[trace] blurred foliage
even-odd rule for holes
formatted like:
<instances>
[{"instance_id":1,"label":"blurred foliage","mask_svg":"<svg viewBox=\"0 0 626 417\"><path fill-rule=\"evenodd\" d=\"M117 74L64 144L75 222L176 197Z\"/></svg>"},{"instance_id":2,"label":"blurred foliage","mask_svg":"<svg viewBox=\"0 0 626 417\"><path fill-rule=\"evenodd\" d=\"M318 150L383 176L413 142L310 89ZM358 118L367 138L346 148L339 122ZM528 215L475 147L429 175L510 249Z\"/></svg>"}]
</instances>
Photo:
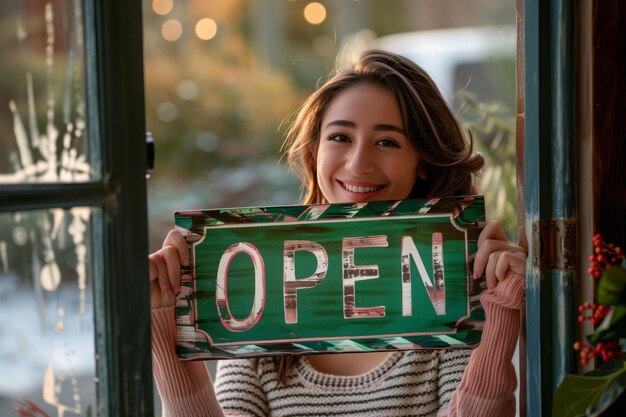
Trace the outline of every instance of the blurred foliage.
<instances>
[{"instance_id":1,"label":"blurred foliage","mask_svg":"<svg viewBox=\"0 0 626 417\"><path fill-rule=\"evenodd\" d=\"M499 102L490 102L486 103L478 101L476 95L470 92L463 92L460 97L462 102L461 111L461 118L463 127L474 135L474 147L485 157L485 165L478 183L479 192L485 195L487 218L491 220L498 220L502 225L509 238L515 242L517 238L517 186L515 158L515 116L513 111L505 105Z\"/></svg>"},{"instance_id":2,"label":"blurred foliage","mask_svg":"<svg viewBox=\"0 0 626 417\"><path fill-rule=\"evenodd\" d=\"M245 28L231 28L231 34L225 34L215 42L188 42L182 47L159 43L157 47L146 47L148 56L145 67L147 125L154 135L157 146L156 169L182 179L188 179L217 165L234 166L250 159L267 157L280 147L282 136L277 129L284 117L295 110L306 94L297 91L288 75L264 65L247 43L242 34ZM245 25L240 14L238 19L229 23L233 26ZM154 41L155 33L146 33L147 42Z\"/></svg>"}]
</instances>

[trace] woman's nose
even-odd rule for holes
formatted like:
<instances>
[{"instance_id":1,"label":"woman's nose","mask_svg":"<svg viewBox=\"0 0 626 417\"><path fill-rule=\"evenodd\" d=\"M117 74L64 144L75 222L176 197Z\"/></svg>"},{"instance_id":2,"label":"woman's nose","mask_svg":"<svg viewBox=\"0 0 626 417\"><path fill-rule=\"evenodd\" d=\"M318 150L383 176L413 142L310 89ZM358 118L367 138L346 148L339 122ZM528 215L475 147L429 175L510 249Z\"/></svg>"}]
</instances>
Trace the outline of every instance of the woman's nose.
<instances>
[{"instance_id":1,"label":"woman's nose","mask_svg":"<svg viewBox=\"0 0 626 417\"><path fill-rule=\"evenodd\" d=\"M365 146L355 145L347 155L346 168L356 174L368 174L374 172L375 168L375 162L373 152Z\"/></svg>"}]
</instances>

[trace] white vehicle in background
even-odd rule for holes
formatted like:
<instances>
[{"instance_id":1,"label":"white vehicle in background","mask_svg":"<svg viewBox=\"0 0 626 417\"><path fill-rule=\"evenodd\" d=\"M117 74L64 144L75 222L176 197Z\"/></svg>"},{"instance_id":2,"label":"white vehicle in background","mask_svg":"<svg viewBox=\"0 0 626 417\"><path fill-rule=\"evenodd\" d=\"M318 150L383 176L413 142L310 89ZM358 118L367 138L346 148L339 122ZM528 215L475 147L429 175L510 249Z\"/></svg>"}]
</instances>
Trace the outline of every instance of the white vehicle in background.
<instances>
[{"instance_id":1,"label":"white vehicle in background","mask_svg":"<svg viewBox=\"0 0 626 417\"><path fill-rule=\"evenodd\" d=\"M453 98L461 91L469 91L477 95L478 99L483 102L499 101L513 106L515 93L516 26L501 26L499 27L471 27L411 32L390 35L371 40L369 46L401 54L417 63L428 72L435 81L446 99L453 103Z\"/></svg>"}]
</instances>

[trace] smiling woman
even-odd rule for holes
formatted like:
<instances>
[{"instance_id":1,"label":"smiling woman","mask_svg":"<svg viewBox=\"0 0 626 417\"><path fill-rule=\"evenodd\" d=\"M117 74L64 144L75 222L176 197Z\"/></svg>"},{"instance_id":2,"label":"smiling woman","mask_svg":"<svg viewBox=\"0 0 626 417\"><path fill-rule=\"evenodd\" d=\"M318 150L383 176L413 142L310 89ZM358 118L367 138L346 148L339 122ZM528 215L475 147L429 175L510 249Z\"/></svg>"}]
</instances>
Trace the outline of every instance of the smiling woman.
<instances>
[{"instance_id":1,"label":"smiling woman","mask_svg":"<svg viewBox=\"0 0 626 417\"><path fill-rule=\"evenodd\" d=\"M416 149L404 132L402 115L395 98L389 90L372 84L358 84L339 94L328 108L321 122L322 126L316 154L316 165L317 179L322 193L330 203L353 201L357 202L379 200L403 199L410 194L417 177L419 156ZM422 169L422 180L426 175Z\"/></svg>"}]
</instances>

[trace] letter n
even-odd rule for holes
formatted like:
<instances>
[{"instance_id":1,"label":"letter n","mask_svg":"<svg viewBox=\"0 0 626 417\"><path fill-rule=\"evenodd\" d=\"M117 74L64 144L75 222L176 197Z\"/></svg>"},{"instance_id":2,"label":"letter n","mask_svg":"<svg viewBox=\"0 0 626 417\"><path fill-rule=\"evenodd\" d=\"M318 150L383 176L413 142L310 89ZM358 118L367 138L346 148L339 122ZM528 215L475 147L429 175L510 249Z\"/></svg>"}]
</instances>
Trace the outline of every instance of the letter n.
<instances>
[{"instance_id":1,"label":"letter n","mask_svg":"<svg viewBox=\"0 0 626 417\"><path fill-rule=\"evenodd\" d=\"M401 269L402 271L402 312L403 316L412 316L412 311L411 266L410 259L413 259L417 268L432 305L437 315L442 315L446 314L445 295L444 265L443 258L443 237L442 233L433 233L432 238L432 251L433 273L434 280L430 279L420 255L411 236L403 236L402 241Z\"/></svg>"}]
</instances>

